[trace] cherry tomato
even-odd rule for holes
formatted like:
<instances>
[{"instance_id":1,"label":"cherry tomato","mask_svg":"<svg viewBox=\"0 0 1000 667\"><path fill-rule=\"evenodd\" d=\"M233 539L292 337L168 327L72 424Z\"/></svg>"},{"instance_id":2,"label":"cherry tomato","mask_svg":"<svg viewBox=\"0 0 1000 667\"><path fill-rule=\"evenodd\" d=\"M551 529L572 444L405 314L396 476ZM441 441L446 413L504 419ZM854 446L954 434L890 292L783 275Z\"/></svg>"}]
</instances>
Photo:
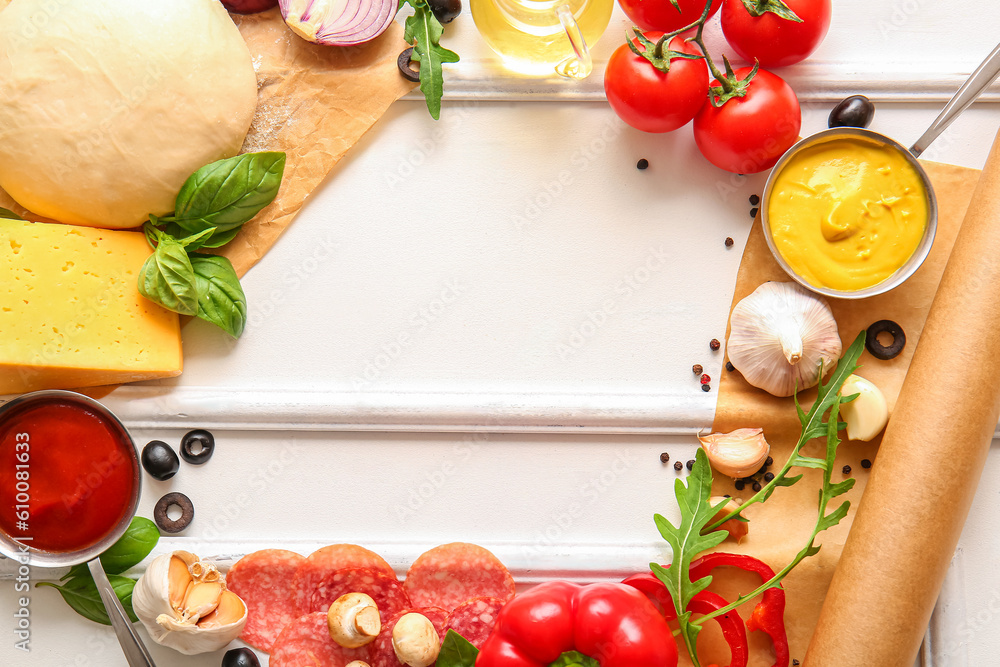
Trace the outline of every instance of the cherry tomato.
<instances>
[{"instance_id":1,"label":"cherry tomato","mask_svg":"<svg viewBox=\"0 0 1000 667\"><path fill-rule=\"evenodd\" d=\"M796 142L801 125L801 113L799 103L793 90L783 79L766 70L760 70L747 85L747 94L743 97L734 97L718 108L706 103L694 118L694 137L701 152L713 164L727 171L744 174L760 172L773 166L784 152ZM737 78L742 79L751 71L750 66L736 69Z\"/></svg>"},{"instance_id":2,"label":"cherry tomato","mask_svg":"<svg viewBox=\"0 0 1000 667\"><path fill-rule=\"evenodd\" d=\"M627 44L621 44L610 57L605 73L604 85L607 98L612 108L624 122L635 128L647 132L666 132L676 130L690 121L707 100L708 82L708 69L704 59L693 60L677 58L671 59L669 72L662 72L646 59L634 53ZM669 49L696 55L700 54L696 47L678 36L669 41ZM655 43L663 36L662 32L646 32L645 37ZM632 41L642 50L637 38Z\"/></svg>"},{"instance_id":3,"label":"cherry tomato","mask_svg":"<svg viewBox=\"0 0 1000 667\"><path fill-rule=\"evenodd\" d=\"M726 40L741 57L751 62L756 59L762 67L781 67L796 63L806 58L817 48L827 34L831 20L832 0L785 0L785 4L801 19L802 23L782 18L773 12L766 12L757 17L751 16L741 0L724 0L721 17L721 24Z\"/></svg>"},{"instance_id":4,"label":"cherry tomato","mask_svg":"<svg viewBox=\"0 0 1000 667\"><path fill-rule=\"evenodd\" d=\"M619 0L619 4L629 19L643 30L655 30L663 32L671 32L689 25L700 17L706 5L706 0L677 0L680 11L672 5L670 0ZM712 4L708 17L713 16L719 9L724 0L712 0Z\"/></svg>"}]
</instances>

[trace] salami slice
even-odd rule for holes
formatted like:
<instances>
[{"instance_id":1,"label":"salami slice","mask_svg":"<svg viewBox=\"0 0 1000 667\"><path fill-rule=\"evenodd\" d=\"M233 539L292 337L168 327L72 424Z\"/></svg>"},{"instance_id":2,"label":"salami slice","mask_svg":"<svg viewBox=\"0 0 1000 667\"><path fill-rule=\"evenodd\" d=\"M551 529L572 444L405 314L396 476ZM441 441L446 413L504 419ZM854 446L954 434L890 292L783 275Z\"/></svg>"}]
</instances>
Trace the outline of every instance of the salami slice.
<instances>
[{"instance_id":1,"label":"salami slice","mask_svg":"<svg viewBox=\"0 0 1000 667\"><path fill-rule=\"evenodd\" d=\"M404 609L399 612L383 623L379 636L370 645L370 667L407 667L399 661L392 643L392 633L398 620L407 613L420 613L427 617L435 627L441 640L443 641L448 614L442 608L426 608L422 609Z\"/></svg>"},{"instance_id":2,"label":"salami slice","mask_svg":"<svg viewBox=\"0 0 1000 667\"><path fill-rule=\"evenodd\" d=\"M369 661L369 646L356 649L343 648L331 639L327 623L327 615L323 612L314 612L300 617L285 627L275 643L269 659L269 667L345 667L349 663L356 660Z\"/></svg>"},{"instance_id":3,"label":"salami slice","mask_svg":"<svg viewBox=\"0 0 1000 667\"><path fill-rule=\"evenodd\" d=\"M515 590L513 579L506 567L489 551L477 545L465 543L451 543L434 548L419 556L409 569L403 587L415 607L440 607L450 612L469 599L480 597L496 597L506 602L513 598Z\"/></svg>"},{"instance_id":4,"label":"salami slice","mask_svg":"<svg viewBox=\"0 0 1000 667\"><path fill-rule=\"evenodd\" d=\"M470 599L452 611L447 620L446 629L452 629L475 646L480 649L493 630L499 612L505 605L507 601L494 597L482 597Z\"/></svg>"},{"instance_id":5,"label":"salami slice","mask_svg":"<svg viewBox=\"0 0 1000 667\"><path fill-rule=\"evenodd\" d=\"M395 574L391 566L377 553L356 545L348 544L337 544L324 547L312 553L299 568L292 583L293 595L295 603L300 615L314 611L312 607L312 598L316 589L325 578L337 570L356 568L366 568L382 572L387 576L395 578Z\"/></svg>"},{"instance_id":6,"label":"salami slice","mask_svg":"<svg viewBox=\"0 0 1000 667\"><path fill-rule=\"evenodd\" d=\"M344 594L355 592L365 593L371 597L379 609L380 619L384 623L400 611L410 607L410 602L400 583L394 576L390 577L380 571L367 568L348 568L333 571L322 580L313 592L310 611L327 611L331 603Z\"/></svg>"},{"instance_id":7,"label":"salami slice","mask_svg":"<svg viewBox=\"0 0 1000 667\"><path fill-rule=\"evenodd\" d=\"M248 610L247 622L240 637L245 643L269 653L273 644L283 629L300 615L292 595L292 580L301 565L306 562L305 557L289 551L277 549L267 549L246 555L234 564L227 575L227 586L246 603Z\"/></svg>"}]
</instances>

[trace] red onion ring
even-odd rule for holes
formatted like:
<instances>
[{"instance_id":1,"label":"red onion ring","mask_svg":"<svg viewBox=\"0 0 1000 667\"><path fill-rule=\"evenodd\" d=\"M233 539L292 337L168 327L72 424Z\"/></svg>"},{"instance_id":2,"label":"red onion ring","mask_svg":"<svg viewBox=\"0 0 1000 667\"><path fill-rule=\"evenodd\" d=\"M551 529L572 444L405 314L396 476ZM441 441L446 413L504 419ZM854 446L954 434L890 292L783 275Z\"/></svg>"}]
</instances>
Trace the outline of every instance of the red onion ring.
<instances>
[{"instance_id":1,"label":"red onion ring","mask_svg":"<svg viewBox=\"0 0 1000 667\"><path fill-rule=\"evenodd\" d=\"M347 46L359 44L372 40L386 30L393 20L397 7L395 0L279 0L282 16L291 30L308 41L324 45Z\"/></svg>"}]
</instances>

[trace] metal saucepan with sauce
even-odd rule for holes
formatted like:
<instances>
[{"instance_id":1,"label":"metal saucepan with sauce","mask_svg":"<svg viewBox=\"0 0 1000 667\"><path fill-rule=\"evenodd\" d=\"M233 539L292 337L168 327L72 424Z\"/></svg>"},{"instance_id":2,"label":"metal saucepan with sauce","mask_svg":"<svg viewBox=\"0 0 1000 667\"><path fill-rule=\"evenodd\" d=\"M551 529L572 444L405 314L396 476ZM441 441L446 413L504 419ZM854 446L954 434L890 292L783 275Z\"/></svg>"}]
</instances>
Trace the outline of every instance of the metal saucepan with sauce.
<instances>
[{"instance_id":1,"label":"metal saucepan with sauce","mask_svg":"<svg viewBox=\"0 0 1000 667\"><path fill-rule=\"evenodd\" d=\"M931 249L937 228L937 203L931 183L917 156L1000 75L1000 49L999 45L967 80L927 130L908 150L886 135L861 127L832 127L799 141L784 154L769 173L762 198L761 215L766 241L778 264L797 282L811 290L830 297L857 299L884 293L900 285L920 267Z\"/></svg>"}]
</instances>

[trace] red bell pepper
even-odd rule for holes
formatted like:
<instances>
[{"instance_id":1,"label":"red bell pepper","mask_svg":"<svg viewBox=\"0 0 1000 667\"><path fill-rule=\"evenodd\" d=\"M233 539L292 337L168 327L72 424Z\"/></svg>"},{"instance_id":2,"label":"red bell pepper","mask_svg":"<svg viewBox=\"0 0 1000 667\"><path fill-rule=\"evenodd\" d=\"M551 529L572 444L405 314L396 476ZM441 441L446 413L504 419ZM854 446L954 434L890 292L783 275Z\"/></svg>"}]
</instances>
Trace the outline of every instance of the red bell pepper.
<instances>
[{"instance_id":1,"label":"red bell pepper","mask_svg":"<svg viewBox=\"0 0 1000 667\"><path fill-rule=\"evenodd\" d=\"M477 656L475 667L546 667L566 652L576 651L594 659L603 667L676 667L678 658L676 645L666 620L643 594L631 586L614 583L599 583L583 586L563 581L549 581L515 597L499 613L494 629Z\"/></svg>"},{"instance_id":2,"label":"red bell pepper","mask_svg":"<svg viewBox=\"0 0 1000 667\"><path fill-rule=\"evenodd\" d=\"M780 588L773 588L764 592L760 602L756 605L746 625L751 631L761 630L770 636L775 651L776 659L773 667L789 667L790 654L784 622L785 592ZM692 582L709 575L715 568L723 566L733 566L761 576L762 583L774 577L774 570L762 561L751 556L746 555L717 552L707 554L692 562L689 569Z\"/></svg>"},{"instance_id":3,"label":"red bell pepper","mask_svg":"<svg viewBox=\"0 0 1000 667\"><path fill-rule=\"evenodd\" d=\"M730 648L731 658L729 667L746 667L749 659L749 648L745 626L741 616L734 610L713 619L719 624L725 639ZM654 603L668 621L676 620L677 614L671 595L664 584L651 572L645 572L627 577L622 583L632 586L641 591ZM709 591L701 591L691 601L686 609L694 613L704 615L726 606L728 602L719 595Z\"/></svg>"}]
</instances>

